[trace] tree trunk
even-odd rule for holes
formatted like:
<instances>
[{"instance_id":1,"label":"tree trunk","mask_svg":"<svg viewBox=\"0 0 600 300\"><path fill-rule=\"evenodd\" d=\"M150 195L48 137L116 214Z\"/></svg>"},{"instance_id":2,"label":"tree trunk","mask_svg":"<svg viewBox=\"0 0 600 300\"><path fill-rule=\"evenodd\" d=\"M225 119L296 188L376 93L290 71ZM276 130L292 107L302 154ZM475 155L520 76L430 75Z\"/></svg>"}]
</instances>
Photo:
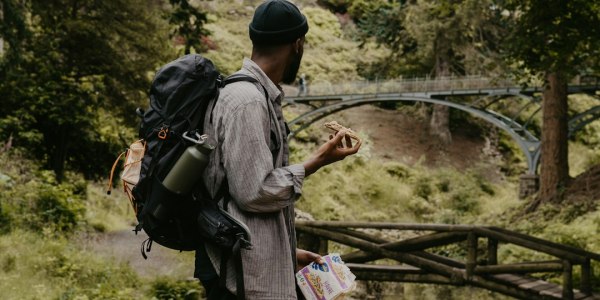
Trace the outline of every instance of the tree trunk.
<instances>
[{"instance_id":1,"label":"tree trunk","mask_svg":"<svg viewBox=\"0 0 600 300\"><path fill-rule=\"evenodd\" d=\"M569 177L568 152L568 118L567 85L566 80L562 74L554 72L546 76L547 83L543 93L543 116L541 150L540 189L540 198L541 202L557 201L561 200L560 190L568 183Z\"/></svg>"},{"instance_id":2,"label":"tree trunk","mask_svg":"<svg viewBox=\"0 0 600 300\"><path fill-rule=\"evenodd\" d=\"M449 107L444 105L434 104L433 109L430 121L430 134L439 139L438 140L439 144L444 145L451 143L452 139L450 130L449 129Z\"/></svg>"},{"instance_id":3,"label":"tree trunk","mask_svg":"<svg viewBox=\"0 0 600 300\"><path fill-rule=\"evenodd\" d=\"M438 139L439 145L444 146L451 143L452 139L450 129L449 130L450 112L449 107L444 105L434 104L432 113L430 121L430 125L429 130L431 135ZM448 76L450 73L450 65L448 61L450 59L443 57L441 55L436 58L435 77L439 77Z\"/></svg>"}]
</instances>

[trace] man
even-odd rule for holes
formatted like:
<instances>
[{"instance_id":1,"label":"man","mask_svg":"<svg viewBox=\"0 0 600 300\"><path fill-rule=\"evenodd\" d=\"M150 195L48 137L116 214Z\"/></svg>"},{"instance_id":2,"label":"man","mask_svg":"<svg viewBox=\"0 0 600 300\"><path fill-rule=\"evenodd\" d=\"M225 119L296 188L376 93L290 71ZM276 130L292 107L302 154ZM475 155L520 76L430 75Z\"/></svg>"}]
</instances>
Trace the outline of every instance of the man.
<instances>
[{"instance_id":1,"label":"man","mask_svg":"<svg viewBox=\"0 0 600 300\"><path fill-rule=\"evenodd\" d=\"M230 214L247 225L251 233L253 250L242 250L243 276L245 287L243 294L248 299L297 299L294 272L298 268L320 259L319 255L296 248L294 220L294 202L299 198L304 178L326 165L342 159L359 151L360 143L353 146L347 136L345 148L342 142L346 132L340 132L317 150L309 160L301 164L288 165L289 150L286 138L288 131L282 114L281 103L284 96L279 83L293 83L299 70L308 25L305 17L296 6L284 0L269 0L257 7L249 29L253 47L251 59L244 59L242 69L237 73L255 78L258 82L241 82L231 83L222 89L214 107L209 107L206 120L205 132L216 139L217 147L211 154L204 178L209 193L214 197L224 185L228 187L228 204L226 208ZM226 273L226 288L219 286L221 255L220 250L211 244L197 251L195 276L201 280L207 292L208 299L235 299L236 289L236 276L233 259L228 261Z\"/></svg>"},{"instance_id":2,"label":"man","mask_svg":"<svg viewBox=\"0 0 600 300\"><path fill-rule=\"evenodd\" d=\"M303 95L306 96L307 94L307 90L305 74L301 74L301 75L298 81L299 82L299 86L298 97Z\"/></svg>"}]
</instances>

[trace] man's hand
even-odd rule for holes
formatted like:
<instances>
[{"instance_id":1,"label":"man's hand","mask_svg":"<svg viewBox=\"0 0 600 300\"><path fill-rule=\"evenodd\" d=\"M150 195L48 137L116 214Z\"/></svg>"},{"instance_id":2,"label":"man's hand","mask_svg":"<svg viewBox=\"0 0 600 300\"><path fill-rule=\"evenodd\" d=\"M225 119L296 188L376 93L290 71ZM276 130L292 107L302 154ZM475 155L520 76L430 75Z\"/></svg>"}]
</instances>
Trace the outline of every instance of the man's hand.
<instances>
[{"instance_id":1,"label":"man's hand","mask_svg":"<svg viewBox=\"0 0 600 300\"><path fill-rule=\"evenodd\" d=\"M351 138L347 136L345 130L341 130L334 136L330 136L330 140L321 146L313 155L310 159L303 164L305 169L305 177L315 172L322 167L332 163L343 159L347 156L357 153L360 147L362 142L360 141L355 145L353 147ZM346 144L345 146L341 140L345 139Z\"/></svg>"},{"instance_id":2,"label":"man's hand","mask_svg":"<svg viewBox=\"0 0 600 300\"><path fill-rule=\"evenodd\" d=\"M296 249L297 268L296 271L297 272L312 262L315 262L319 264L323 264L324 262L321 256L318 254L308 251L300 249Z\"/></svg>"}]
</instances>

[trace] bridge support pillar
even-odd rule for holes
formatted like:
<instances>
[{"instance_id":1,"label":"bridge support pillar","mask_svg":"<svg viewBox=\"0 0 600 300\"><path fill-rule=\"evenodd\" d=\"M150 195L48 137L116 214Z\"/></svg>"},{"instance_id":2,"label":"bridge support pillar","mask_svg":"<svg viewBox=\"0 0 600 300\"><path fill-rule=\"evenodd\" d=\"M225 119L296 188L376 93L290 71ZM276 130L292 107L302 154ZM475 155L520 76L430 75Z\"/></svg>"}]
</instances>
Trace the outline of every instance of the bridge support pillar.
<instances>
[{"instance_id":1,"label":"bridge support pillar","mask_svg":"<svg viewBox=\"0 0 600 300\"><path fill-rule=\"evenodd\" d=\"M520 176L520 180L519 197L521 199L523 199L538 192L539 186L539 176L534 174L525 174Z\"/></svg>"}]
</instances>

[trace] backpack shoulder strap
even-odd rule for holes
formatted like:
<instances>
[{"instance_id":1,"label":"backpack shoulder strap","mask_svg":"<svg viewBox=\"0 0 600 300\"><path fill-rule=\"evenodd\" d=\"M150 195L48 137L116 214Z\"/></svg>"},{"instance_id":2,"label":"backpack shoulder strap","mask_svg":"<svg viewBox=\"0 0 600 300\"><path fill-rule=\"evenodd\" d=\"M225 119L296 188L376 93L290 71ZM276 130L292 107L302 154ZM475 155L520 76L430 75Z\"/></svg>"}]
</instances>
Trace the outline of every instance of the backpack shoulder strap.
<instances>
[{"instance_id":1,"label":"backpack shoulder strap","mask_svg":"<svg viewBox=\"0 0 600 300\"><path fill-rule=\"evenodd\" d=\"M255 83L258 83L258 80L255 78L247 75L239 74L234 74L222 80L222 86L224 86L233 83L243 81Z\"/></svg>"},{"instance_id":2,"label":"backpack shoulder strap","mask_svg":"<svg viewBox=\"0 0 600 300\"><path fill-rule=\"evenodd\" d=\"M222 87L229 84L237 82L246 81L244 82L258 83L262 87L264 92L267 99L269 98L269 95L266 89L263 84L262 84L255 78L247 75L239 74L235 74L228 77L222 81Z\"/></svg>"},{"instance_id":3,"label":"backpack shoulder strap","mask_svg":"<svg viewBox=\"0 0 600 300\"><path fill-rule=\"evenodd\" d=\"M268 100L269 96L267 89L255 78L247 75L239 74L235 74L223 79L220 75L217 79L218 90L215 97L215 101L218 101L220 91L219 90L227 85L232 83L245 81L246 82L254 83L258 83L263 89L266 99ZM210 120L211 125L213 121L213 113L216 103L213 103L211 109Z\"/></svg>"}]
</instances>

